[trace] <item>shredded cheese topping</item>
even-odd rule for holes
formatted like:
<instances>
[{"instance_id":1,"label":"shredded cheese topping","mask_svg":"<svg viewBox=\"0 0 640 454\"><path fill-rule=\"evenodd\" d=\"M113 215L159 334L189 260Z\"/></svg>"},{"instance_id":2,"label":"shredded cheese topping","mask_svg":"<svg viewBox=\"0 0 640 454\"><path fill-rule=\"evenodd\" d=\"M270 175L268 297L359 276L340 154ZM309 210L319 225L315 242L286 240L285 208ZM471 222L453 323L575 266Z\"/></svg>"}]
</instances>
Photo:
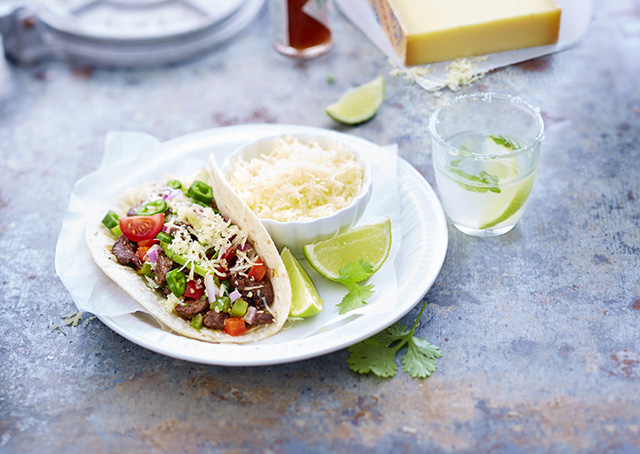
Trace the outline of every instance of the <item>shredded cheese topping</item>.
<instances>
[{"instance_id":1,"label":"shredded cheese topping","mask_svg":"<svg viewBox=\"0 0 640 454\"><path fill-rule=\"evenodd\" d=\"M227 177L230 184L259 218L276 220L281 222L310 220L327 216L349 205L362 191L364 172L353 151L338 143L333 148L325 148L315 142L303 142L296 139L278 137L271 151L249 161L238 160Z\"/></svg>"},{"instance_id":2,"label":"shredded cheese topping","mask_svg":"<svg viewBox=\"0 0 640 454\"><path fill-rule=\"evenodd\" d=\"M248 231L235 225L211 208L195 204L178 191L174 197L166 200L169 206L170 216L165 216L165 228L170 230L173 240L167 247L175 253L180 254L189 263L197 264L213 274L221 276L226 274L219 270L227 268L228 264L223 262L223 255L230 247L235 247L236 265L232 271L246 272L256 261L258 257L254 249L248 245ZM147 196L142 203L163 199L171 189L164 186L156 186ZM194 278L195 273L192 268L189 274L190 279ZM147 186L143 190L150 190Z\"/></svg>"}]
</instances>

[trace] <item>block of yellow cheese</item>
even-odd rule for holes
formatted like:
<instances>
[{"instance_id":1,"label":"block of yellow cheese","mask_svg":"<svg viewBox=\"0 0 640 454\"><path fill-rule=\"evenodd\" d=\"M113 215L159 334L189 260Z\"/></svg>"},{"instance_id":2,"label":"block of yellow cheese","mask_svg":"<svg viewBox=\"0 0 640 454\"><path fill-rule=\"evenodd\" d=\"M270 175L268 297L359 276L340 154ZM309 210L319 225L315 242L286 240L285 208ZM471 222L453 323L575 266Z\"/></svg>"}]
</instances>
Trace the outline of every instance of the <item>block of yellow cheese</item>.
<instances>
[{"instance_id":1,"label":"block of yellow cheese","mask_svg":"<svg viewBox=\"0 0 640 454\"><path fill-rule=\"evenodd\" d=\"M369 0L379 21L397 53L405 65L416 65L465 57L557 43L561 16L561 10L555 0Z\"/></svg>"}]
</instances>

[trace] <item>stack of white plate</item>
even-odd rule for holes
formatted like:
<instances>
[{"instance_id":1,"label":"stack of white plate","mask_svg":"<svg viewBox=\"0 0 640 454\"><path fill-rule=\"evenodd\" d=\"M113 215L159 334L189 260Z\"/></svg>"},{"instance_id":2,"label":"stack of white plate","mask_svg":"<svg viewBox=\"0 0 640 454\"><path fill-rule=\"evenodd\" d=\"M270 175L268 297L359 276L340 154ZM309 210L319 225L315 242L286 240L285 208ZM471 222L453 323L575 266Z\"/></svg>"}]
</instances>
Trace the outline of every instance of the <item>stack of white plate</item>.
<instances>
[{"instance_id":1,"label":"stack of white plate","mask_svg":"<svg viewBox=\"0 0 640 454\"><path fill-rule=\"evenodd\" d=\"M124 67L152 66L179 62L203 53L234 36L248 25L262 9L265 0L37 0L18 8L0 22L7 55L16 62L28 63L50 55L97 65Z\"/></svg>"}]
</instances>

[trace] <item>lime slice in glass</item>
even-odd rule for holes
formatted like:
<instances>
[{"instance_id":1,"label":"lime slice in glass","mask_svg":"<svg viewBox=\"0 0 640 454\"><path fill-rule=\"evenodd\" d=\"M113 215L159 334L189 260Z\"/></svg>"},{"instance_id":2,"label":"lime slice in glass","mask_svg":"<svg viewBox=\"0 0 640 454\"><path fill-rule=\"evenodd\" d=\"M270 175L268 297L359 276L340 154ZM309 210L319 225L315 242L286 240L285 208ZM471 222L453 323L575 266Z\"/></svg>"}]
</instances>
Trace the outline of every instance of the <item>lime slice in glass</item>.
<instances>
[{"instance_id":1,"label":"lime slice in glass","mask_svg":"<svg viewBox=\"0 0 640 454\"><path fill-rule=\"evenodd\" d=\"M372 263L373 267L371 274L375 273L382 265L388 256L391 245L391 223L389 218L385 218L379 222L357 227L329 239L304 246L303 253L308 262L322 275L329 279L338 279L340 268L349 263L361 259Z\"/></svg>"},{"instance_id":2,"label":"lime slice in glass","mask_svg":"<svg viewBox=\"0 0 640 454\"><path fill-rule=\"evenodd\" d=\"M335 103L329 106L325 109L326 113L332 118L337 121L346 124L358 124L366 121L374 117L383 103L385 94L385 82L383 77L381 75L372 81L349 90Z\"/></svg>"},{"instance_id":3,"label":"lime slice in glass","mask_svg":"<svg viewBox=\"0 0 640 454\"><path fill-rule=\"evenodd\" d=\"M289 315L293 317L309 317L317 314L323 310L323 302L310 278L304 269L295 258L288 248L284 247L281 253L281 256L290 279L292 290L292 302Z\"/></svg>"},{"instance_id":4,"label":"lime slice in glass","mask_svg":"<svg viewBox=\"0 0 640 454\"><path fill-rule=\"evenodd\" d=\"M522 182L520 187L503 212L498 216L492 220L483 224L478 228L482 229L487 229L492 228L507 220L517 213L522 208L526 202L533 186L534 178L531 176Z\"/></svg>"}]
</instances>

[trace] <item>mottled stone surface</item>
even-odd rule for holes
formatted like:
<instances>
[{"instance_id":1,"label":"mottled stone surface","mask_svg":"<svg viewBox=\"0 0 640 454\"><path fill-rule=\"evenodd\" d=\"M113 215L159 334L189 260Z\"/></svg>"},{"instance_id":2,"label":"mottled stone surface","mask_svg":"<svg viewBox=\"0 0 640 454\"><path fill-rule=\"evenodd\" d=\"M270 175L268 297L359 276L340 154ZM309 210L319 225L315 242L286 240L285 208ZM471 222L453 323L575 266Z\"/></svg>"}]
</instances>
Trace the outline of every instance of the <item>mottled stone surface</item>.
<instances>
[{"instance_id":1,"label":"mottled stone surface","mask_svg":"<svg viewBox=\"0 0 640 454\"><path fill-rule=\"evenodd\" d=\"M461 93L483 90L515 93L541 108L548 128L540 167L530 204L518 228L503 237L488 239L469 238L450 227L448 253L442 271L425 298L430 302L417 333L440 347L444 355L434 376L417 381L402 373L389 380L357 375L348 370L346 350L297 363L269 367L229 368L198 365L161 356L127 341L87 314L77 327L66 326L61 318L76 308L53 269L55 244L73 183L99 166L108 130L142 130L164 140L204 129L246 123L292 123L345 131L380 144L398 143L400 152L434 186L426 119L431 110L455 94L444 90L439 98L401 79L388 76L386 104L371 122L355 127L337 126L322 110L345 90L391 70L385 58L359 31L339 16L335 24L336 47L325 57L301 64L277 55L271 48L267 16L263 15L242 36L201 58L168 68L125 71L80 67L57 61L21 68L0 61L0 449L2 453L202 452L241 453L359 452L500 453L551 452L640 453L640 25L639 0L595 2L594 19L586 35L576 47L544 58L495 71ZM412 323L418 312L415 308L402 321Z\"/></svg>"}]
</instances>

